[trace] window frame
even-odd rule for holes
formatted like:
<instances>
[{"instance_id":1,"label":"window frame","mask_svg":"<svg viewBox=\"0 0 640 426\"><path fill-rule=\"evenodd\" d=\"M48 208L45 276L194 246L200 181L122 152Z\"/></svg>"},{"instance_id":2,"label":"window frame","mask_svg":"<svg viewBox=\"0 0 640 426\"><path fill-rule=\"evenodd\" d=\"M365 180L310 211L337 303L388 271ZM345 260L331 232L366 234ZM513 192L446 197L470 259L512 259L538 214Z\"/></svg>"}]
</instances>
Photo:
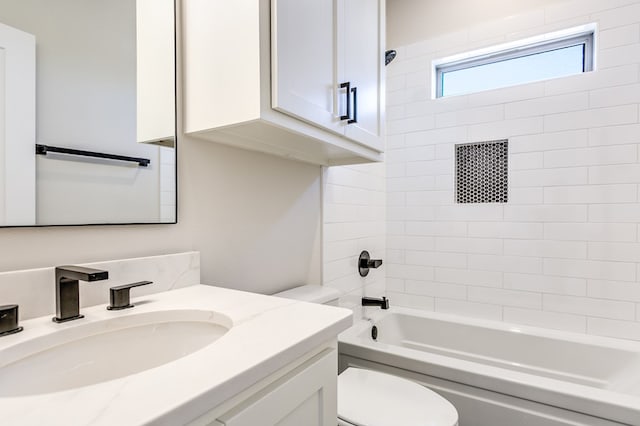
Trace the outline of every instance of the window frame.
<instances>
[{"instance_id":1,"label":"window frame","mask_svg":"<svg viewBox=\"0 0 640 426\"><path fill-rule=\"evenodd\" d=\"M443 98L450 96L461 96L465 94L455 95L443 95L443 75L446 73L501 62L552 51L582 45L583 47L583 69L582 73L594 71L595 30L590 30L586 32L539 42L526 44L519 46L501 50L482 55L474 56L463 59L440 63L435 66L436 80L435 78L436 99ZM527 84L538 80L531 80L533 81L519 84ZM468 94L480 92L469 92Z\"/></svg>"}]
</instances>

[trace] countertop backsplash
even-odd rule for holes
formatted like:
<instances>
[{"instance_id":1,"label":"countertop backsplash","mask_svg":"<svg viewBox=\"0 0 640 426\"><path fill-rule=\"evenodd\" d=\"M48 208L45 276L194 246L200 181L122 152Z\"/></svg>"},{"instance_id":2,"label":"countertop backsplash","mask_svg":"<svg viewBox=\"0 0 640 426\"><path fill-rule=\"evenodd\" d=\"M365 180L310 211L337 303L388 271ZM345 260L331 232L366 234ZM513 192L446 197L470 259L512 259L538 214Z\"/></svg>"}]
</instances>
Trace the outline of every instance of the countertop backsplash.
<instances>
[{"instance_id":1,"label":"countertop backsplash","mask_svg":"<svg viewBox=\"0 0 640 426\"><path fill-rule=\"evenodd\" d=\"M145 286L132 290L131 298L200 284L200 252L186 252L165 255L87 263L77 265L109 271L109 280L88 283L80 282L80 306L85 307L109 302L109 288L116 286L143 280L153 281L152 285ZM52 265L51 267L5 272L0 273L0 305L18 304L20 319L25 320L55 313L55 267L60 265ZM71 258L69 264L74 264Z\"/></svg>"}]
</instances>

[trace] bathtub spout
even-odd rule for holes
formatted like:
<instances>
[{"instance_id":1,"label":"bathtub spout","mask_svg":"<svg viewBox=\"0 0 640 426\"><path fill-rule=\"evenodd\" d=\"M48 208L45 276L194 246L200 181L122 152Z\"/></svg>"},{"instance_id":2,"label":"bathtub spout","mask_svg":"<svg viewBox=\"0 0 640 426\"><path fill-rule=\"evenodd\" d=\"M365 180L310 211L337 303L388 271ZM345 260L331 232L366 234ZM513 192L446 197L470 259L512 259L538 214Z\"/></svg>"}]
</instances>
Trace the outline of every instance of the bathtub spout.
<instances>
[{"instance_id":1,"label":"bathtub spout","mask_svg":"<svg viewBox=\"0 0 640 426\"><path fill-rule=\"evenodd\" d=\"M378 298L363 297L362 300L362 306L378 306L382 309L389 309L389 301L386 297Z\"/></svg>"}]
</instances>

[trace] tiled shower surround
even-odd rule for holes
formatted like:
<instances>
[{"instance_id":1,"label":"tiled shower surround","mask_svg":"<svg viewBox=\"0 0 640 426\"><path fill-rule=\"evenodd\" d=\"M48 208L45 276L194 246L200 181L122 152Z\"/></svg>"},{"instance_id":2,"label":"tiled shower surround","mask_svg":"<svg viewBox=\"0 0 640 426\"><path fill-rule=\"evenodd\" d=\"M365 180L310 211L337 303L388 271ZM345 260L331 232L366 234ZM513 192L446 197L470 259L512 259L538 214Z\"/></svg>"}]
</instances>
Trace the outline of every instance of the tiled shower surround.
<instances>
[{"instance_id":1,"label":"tiled shower surround","mask_svg":"<svg viewBox=\"0 0 640 426\"><path fill-rule=\"evenodd\" d=\"M407 46L387 46L398 51L397 59L387 67L386 242L386 288L392 304L571 331L640 340L640 0L582 0L562 3ZM431 73L432 60L467 51L590 23L596 23L596 72L462 96L432 100ZM509 139L509 202L502 204L455 204L455 144Z\"/></svg>"},{"instance_id":2,"label":"tiled shower surround","mask_svg":"<svg viewBox=\"0 0 640 426\"><path fill-rule=\"evenodd\" d=\"M385 258L385 165L381 163L324 168L323 173L323 261L323 284L338 289L343 295L340 301L340 305L354 309L354 314L359 318L365 311L359 307L361 296L382 296L385 292L385 278L386 260L380 268L371 270L367 277L360 277L357 265L358 255L363 250L368 250L374 259Z\"/></svg>"}]
</instances>

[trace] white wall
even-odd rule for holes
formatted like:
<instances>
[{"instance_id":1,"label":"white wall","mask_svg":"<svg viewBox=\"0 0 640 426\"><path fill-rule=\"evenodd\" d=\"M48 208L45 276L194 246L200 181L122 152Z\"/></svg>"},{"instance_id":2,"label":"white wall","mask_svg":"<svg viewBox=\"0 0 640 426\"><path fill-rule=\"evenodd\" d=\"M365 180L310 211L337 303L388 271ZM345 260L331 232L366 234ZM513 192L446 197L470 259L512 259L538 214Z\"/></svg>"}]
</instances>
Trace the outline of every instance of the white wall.
<instances>
[{"instance_id":1,"label":"white wall","mask_svg":"<svg viewBox=\"0 0 640 426\"><path fill-rule=\"evenodd\" d=\"M363 313L360 307L361 296L381 297L385 291L385 230L385 167L383 163L325 168L323 177L324 198L323 207L323 284L338 289L343 295L340 302L342 306L352 308L357 317ZM371 269L367 277L360 277L358 270L358 257L362 250L367 250L374 259L383 259L383 265L377 269Z\"/></svg>"},{"instance_id":2,"label":"white wall","mask_svg":"<svg viewBox=\"0 0 640 426\"><path fill-rule=\"evenodd\" d=\"M398 58L388 68L387 237L387 291L393 303L438 311L581 332L640 340L640 166L638 146L640 142L640 0L595 1L587 0L551 3L539 2L541 7L506 18L484 22L398 48ZM463 96L431 100L431 61L448 55L591 22L597 22L597 70L592 73ZM464 205L454 204L454 144L509 138L509 200L508 204ZM403 29L412 25L402 21ZM413 25L422 17L414 16ZM395 12L391 1L390 16Z\"/></svg>"}]
</instances>

